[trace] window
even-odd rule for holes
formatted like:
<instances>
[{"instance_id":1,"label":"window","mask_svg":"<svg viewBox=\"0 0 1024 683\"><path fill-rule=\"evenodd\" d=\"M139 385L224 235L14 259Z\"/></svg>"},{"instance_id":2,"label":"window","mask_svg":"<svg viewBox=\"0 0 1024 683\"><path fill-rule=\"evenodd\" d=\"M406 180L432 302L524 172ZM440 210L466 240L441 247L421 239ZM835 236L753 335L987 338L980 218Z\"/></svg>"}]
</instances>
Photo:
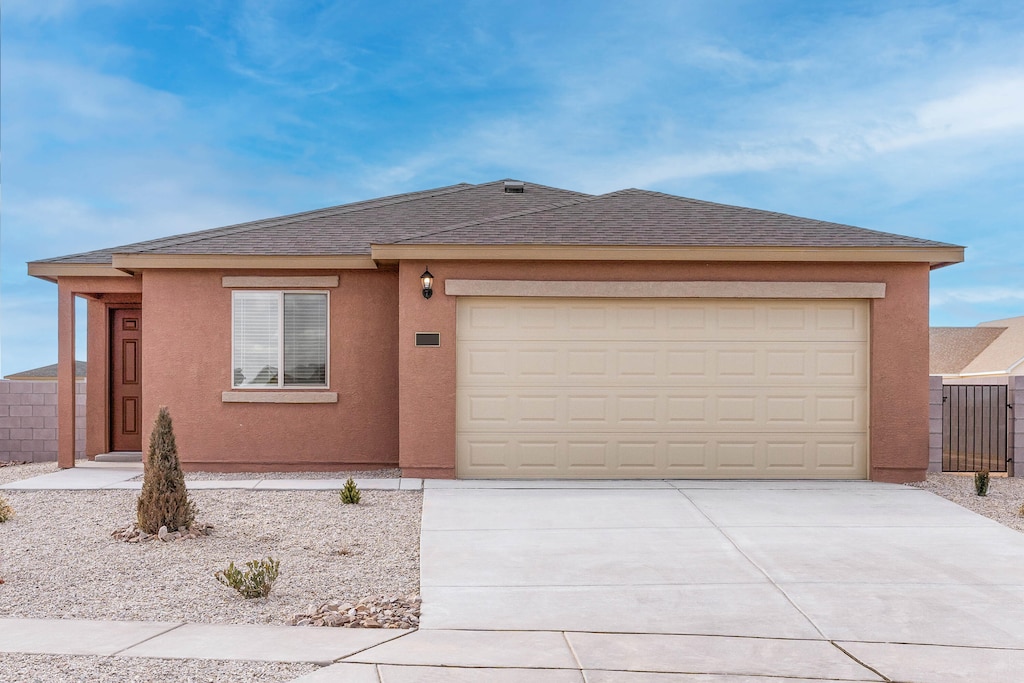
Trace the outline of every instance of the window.
<instances>
[{"instance_id":1,"label":"window","mask_svg":"<svg viewBox=\"0 0 1024 683\"><path fill-rule=\"evenodd\" d=\"M247 291L233 291L233 387L254 388L327 387L328 307L328 293Z\"/></svg>"}]
</instances>

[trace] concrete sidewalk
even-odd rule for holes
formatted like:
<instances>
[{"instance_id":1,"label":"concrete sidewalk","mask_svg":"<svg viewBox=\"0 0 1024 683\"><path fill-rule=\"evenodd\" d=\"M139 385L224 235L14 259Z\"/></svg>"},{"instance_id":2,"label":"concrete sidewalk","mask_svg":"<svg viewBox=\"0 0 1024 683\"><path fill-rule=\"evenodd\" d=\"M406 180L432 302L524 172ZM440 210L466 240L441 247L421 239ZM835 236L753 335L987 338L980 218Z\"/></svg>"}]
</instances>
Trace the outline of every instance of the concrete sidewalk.
<instances>
[{"instance_id":1,"label":"concrete sidewalk","mask_svg":"<svg viewBox=\"0 0 1024 683\"><path fill-rule=\"evenodd\" d=\"M2 485L0 490L34 491L39 490L93 490L116 489L141 490L142 480L132 481L143 474L143 465L139 463L103 463L84 461L74 467ZM275 490L339 490L345 485L345 479L326 478L322 479L251 478L243 479L203 480L187 481L187 488L195 490L226 489ZM361 478L355 480L358 487L365 490L419 490L423 488L423 478Z\"/></svg>"},{"instance_id":2,"label":"concrete sidewalk","mask_svg":"<svg viewBox=\"0 0 1024 683\"><path fill-rule=\"evenodd\" d=\"M1017 680L1024 669L1024 652L1018 649L975 648L816 639L782 639L673 634L636 634L550 631L379 630L71 620L0 619L0 652L137 658L234 660L314 663L324 667L298 679L295 683L412 683L422 681L541 683L775 683L825 681L952 683L1006 683Z\"/></svg>"}]
</instances>

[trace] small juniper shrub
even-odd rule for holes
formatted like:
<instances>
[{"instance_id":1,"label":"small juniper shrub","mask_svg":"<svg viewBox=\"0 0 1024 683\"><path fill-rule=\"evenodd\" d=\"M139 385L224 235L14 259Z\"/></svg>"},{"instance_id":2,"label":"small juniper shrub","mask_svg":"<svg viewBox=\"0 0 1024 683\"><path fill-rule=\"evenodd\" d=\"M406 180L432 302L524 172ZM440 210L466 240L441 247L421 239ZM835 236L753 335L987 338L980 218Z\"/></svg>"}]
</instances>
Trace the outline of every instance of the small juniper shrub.
<instances>
[{"instance_id":1,"label":"small juniper shrub","mask_svg":"<svg viewBox=\"0 0 1024 683\"><path fill-rule=\"evenodd\" d=\"M156 534L164 525L170 530L189 529L194 522L195 507L188 495L177 452L171 417L166 407L161 407L151 435L144 471L142 490L137 502L138 527L147 533Z\"/></svg>"},{"instance_id":2,"label":"small juniper shrub","mask_svg":"<svg viewBox=\"0 0 1024 683\"><path fill-rule=\"evenodd\" d=\"M352 477L349 477L340 492L340 497L343 504L357 504L360 502L361 494Z\"/></svg>"},{"instance_id":3,"label":"small juniper shrub","mask_svg":"<svg viewBox=\"0 0 1024 683\"><path fill-rule=\"evenodd\" d=\"M15 513L13 509L3 497L0 497L0 523L4 523L13 517Z\"/></svg>"},{"instance_id":4,"label":"small juniper shrub","mask_svg":"<svg viewBox=\"0 0 1024 683\"><path fill-rule=\"evenodd\" d=\"M975 489L978 496L987 496L990 479L990 474L988 469L981 469L975 473L974 480Z\"/></svg>"},{"instance_id":5,"label":"small juniper shrub","mask_svg":"<svg viewBox=\"0 0 1024 683\"><path fill-rule=\"evenodd\" d=\"M273 585L279 574L279 562L268 556L265 560L252 560L246 563L245 571L238 569L232 561L227 568L215 573L215 578L224 585L234 589L246 599L266 597L270 594Z\"/></svg>"}]
</instances>

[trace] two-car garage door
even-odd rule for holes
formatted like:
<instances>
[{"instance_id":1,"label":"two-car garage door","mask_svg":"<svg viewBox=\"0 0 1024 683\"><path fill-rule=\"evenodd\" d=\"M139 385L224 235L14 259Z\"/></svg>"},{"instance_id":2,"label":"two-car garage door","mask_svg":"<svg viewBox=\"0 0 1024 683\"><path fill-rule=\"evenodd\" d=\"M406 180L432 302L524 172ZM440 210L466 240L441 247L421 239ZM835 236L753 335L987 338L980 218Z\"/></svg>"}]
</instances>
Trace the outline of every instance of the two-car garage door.
<instances>
[{"instance_id":1,"label":"two-car garage door","mask_svg":"<svg viewBox=\"0 0 1024 683\"><path fill-rule=\"evenodd\" d=\"M574 299L461 297L457 306L457 473L458 477L578 478L865 478L867 473L869 310L864 300Z\"/></svg>"}]
</instances>

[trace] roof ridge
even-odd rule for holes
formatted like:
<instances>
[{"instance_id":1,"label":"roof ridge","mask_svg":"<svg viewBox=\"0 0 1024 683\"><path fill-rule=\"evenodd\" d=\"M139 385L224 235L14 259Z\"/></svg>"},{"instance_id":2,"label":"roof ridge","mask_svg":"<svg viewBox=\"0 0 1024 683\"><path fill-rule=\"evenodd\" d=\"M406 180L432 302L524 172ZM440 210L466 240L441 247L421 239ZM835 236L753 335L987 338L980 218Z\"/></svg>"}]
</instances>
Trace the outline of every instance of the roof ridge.
<instances>
[{"instance_id":1,"label":"roof ridge","mask_svg":"<svg viewBox=\"0 0 1024 683\"><path fill-rule=\"evenodd\" d=\"M260 219L188 233L130 244L99 251L108 251L116 253L125 248L146 246L131 253L138 253L165 246L185 244L210 238L228 236L269 227L277 227L291 223L313 216L328 217L407 202L466 190L476 186L468 183L459 184L365 200L270 218Z\"/></svg>"},{"instance_id":2,"label":"roof ridge","mask_svg":"<svg viewBox=\"0 0 1024 683\"><path fill-rule=\"evenodd\" d=\"M579 198L572 199L501 215L478 219L427 231L416 235L410 235L389 243L396 244L409 240L421 238L496 221L523 216L585 203L599 198L606 195L586 195Z\"/></svg>"},{"instance_id":3,"label":"roof ridge","mask_svg":"<svg viewBox=\"0 0 1024 683\"><path fill-rule=\"evenodd\" d=\"M456 230L497 221L529 215L592 202L633 191L644 192L640 190L635 190L630 188L597 195L591 195L584 193L578 193L580 197L572 199L507 214L479 219L441 228L415 235L407 236L389 243L396 244L409 240L417 239ZM558 190L559 188L548 188Z\"/></svg>"}]
</instances>

